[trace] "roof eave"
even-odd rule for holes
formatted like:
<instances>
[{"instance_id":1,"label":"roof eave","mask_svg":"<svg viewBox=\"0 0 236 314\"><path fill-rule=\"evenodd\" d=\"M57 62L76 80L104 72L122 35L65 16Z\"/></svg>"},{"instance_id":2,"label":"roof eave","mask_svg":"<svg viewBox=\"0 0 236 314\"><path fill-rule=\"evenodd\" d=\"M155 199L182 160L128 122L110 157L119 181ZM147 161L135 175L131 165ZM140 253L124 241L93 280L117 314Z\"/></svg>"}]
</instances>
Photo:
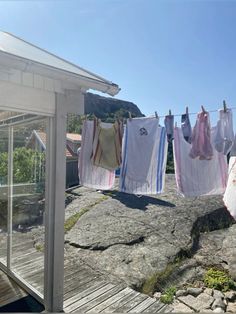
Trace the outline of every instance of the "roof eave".
<instances>
[{"instance_id":1,"label":"roof eave","mask_svg":"<svg viewBox=\"0 0 236 314\"><path fill-rule=\"evenodd\" d=\"M120 89L118 85L108 81L97 80L74 73L42 63L28 59L14 55L7 52L0 51L0 56L5 59L5 64L9 67L11 67L11 59L14 59L14 68L37 74L45 75L52 78L57 79L63 80L63 79L67 82L69 81L74 84L78 85L78 87L84 87L88 89L92 89L106 93L112 96L114 96L119 93Z\"/></svg>"}]
</instances>

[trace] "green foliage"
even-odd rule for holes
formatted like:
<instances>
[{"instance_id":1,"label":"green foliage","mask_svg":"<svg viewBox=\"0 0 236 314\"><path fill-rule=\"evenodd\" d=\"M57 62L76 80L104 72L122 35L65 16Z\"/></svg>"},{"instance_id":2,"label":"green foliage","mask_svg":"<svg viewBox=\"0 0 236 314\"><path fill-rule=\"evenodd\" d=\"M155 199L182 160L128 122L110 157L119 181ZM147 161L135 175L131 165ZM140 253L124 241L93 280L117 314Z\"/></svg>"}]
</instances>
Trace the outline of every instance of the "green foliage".
<instances>
[{"instance_id":1,"label":"green foliage","mask_svg":"<svg viewBox=\"0 0 236 314\"><path fill-rule=\"evenodd\" d=\"M16 147L13 152L13 180L14 184L17 183L30 183L35 182L44 181L45 171L44 166L45 168L45 153L41 153L25 147ZM9 153L5 152L0 154L0 184L7 184L8 162L8 154Z\"/></svg>"},{"instance_id":2,"label":"green foliage","mask_svg":"<svg viewBox=\"0 0 236 314\"><path fill-rule=\"evenodd\" d=\"M179 264L179 262L175 262L177 263L169 263L166 267L162 272L157 272L148 278L146 280L143 285L141 289L141 292L145 294L152 295L157 290L161 290L162 284L164 282L165 282Z\"/></svg>"},{"instance_id":3,"label":"green foliage","mask_svg":"<svg viewBox=\"0 0 236 314\"><path fill-rule=\"evenodd\" d=\"M85 118L86 117L81 115L81 116L74 114L68 114L67 117L67 132L72 133L82 134L82 130L83 122Z\"/></svg>"},{"instance_id":4,"label":"green foliage","mask_svg":"<svg viewBox=\"0 0 236 314\"><path fill-rule=\"evenodd\" d=\"M205 273L204 278L204 284L209 288L213 288L224 292L232 289L235 290L236 290L236 284L225 271L220 270L215 268L211 268Z\"/></svg>"},{"instance_id":5,"label":"green foliage","mask_svg":"<svg viewBox=\"0 0 236 314\"><path fill-rule=\"evenodd\" d=\"M160 301L166 304L169 304L173 302L175 294L177 290L176 287L172 286L172 287L167 288L161 296L160 299Z\"/></svg>"}]
</instances>

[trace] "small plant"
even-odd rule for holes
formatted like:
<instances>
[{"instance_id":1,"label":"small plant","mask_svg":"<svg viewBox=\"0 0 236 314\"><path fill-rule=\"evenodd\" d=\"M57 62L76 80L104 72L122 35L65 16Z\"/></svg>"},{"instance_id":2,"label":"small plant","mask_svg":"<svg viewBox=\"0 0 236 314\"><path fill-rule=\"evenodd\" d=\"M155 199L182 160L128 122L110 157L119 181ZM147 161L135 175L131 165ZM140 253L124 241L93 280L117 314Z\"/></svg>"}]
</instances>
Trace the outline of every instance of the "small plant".
<instances>
[{"instance_id":1,"label":"small plant","mask_svg":"<svg viewBox=\"0 0 236 314\"><path fill-rule=\"evenodd\" d=\"M224 292L233 289L231 290L236 290L236 284L229 276L225 271L214 268L211 268L205 273L204 278L204 284L209 288L213 288Z\"/></svg>"},{"instance_id":2,"label":"small plant","mask_svg":"<svg viewBox=\"0 0 236 314\"><path fill-rule=\"evenodd\" d=\"M161 294L160 300L162 303L169 304L173 302L176 291L177 290L176 287L172 286L172 287L167 288L162 295Z\"/></svg>"},{"instance_id":3,"label":"small plant","mask_svg":"<svg viewBox=\"0 0 236 314\"><path fill-rule=\"evenodd\" d=\"M35 245L35 249L39 252L43 252L44 250L44 245L40 243L39 243Z\"/></svg>"}]
</instances>

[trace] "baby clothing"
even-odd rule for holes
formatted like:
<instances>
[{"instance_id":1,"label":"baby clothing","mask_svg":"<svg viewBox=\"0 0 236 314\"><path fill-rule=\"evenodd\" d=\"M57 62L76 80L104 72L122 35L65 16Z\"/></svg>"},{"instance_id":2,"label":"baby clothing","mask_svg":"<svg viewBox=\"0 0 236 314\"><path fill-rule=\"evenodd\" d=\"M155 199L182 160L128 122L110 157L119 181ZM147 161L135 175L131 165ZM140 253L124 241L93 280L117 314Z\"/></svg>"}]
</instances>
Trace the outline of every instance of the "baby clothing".
<instances>
[{"instance_id":1,"label":"baby clothing","mask_svg":"<svg viewBox=\"0 0 236 314\"><path fill-rule=\"evenodd\" d=\"M213 155L213 150L211 142L211 134L209 116L208 112L199 112L197 116L197 120L195 125L193 129L191 145L192 145L189 154L190 157L194 159L194 158L198 158L201 160L208 160L212 159Z\"/></svg>"},{"instance_id":2,"label":"baby clothing","mask_svg":"<svg viewBox=\"0 0 236 314\"><path fill-rule=\"evenodd\" d=\"M232 114L232 110L227 108L226 112L223 110L219 110L219 119L217 123L215 136L213 141L215 148L218 152L221 152L226 155L229 153L232 147L234 139L233 124Z\"/></svg>"},{"instance_id":3,"label":"baby clothing","mask_svg":"<svg viewBox=\"0 0 236 314\"><path fill-rule=\"evenodd\" d=\"M236 156L236 135L235 133L234 142L230 152L230 156Z\"/></svg>"},{"instance_id":4,"label":"baby clothing","mask_svg":"<svg viewBox=\"0 0 236 314\"><path fill-rule=\"evenodd\" d=\"M115 170L120 166L121 162L121 153L123 130L123 125L121 122L117 121L109 127L104 127L96 118L94 121L94 130L93 149L92 160L94 165L110 170Z\"/></svg>"},{"instance_id":5,"label":"baby clothing","mask_svg":"<svg viewBox=\"0 0 236 314\"><path fill-rule=\"evenodd\" d=\"M214 148L212 152L212 156L211 160L194 159L189 156L190 154L191 146L184 138L181 129L176 127L174 130L174 154L175 174L178 192L185 197L195 197L199 196L208 195L223 194L225 190L227 181L227 162L226 157L222 153L218 153Z\"/></svg>"},{"instance_id":6,"label":"baby clothing","mask_svg":"<svg viewBox=\"0 0 236 314\"><path fill-rule=\"evenodd\" d=\"M228 180L226 189L224 195L223 200L227 208L232 216L233 217L236 219L236 158L235 156L231 156L233 157L230 157L229 163Z\"/></svg>"},{"instance_id":7,"label":"baby clothing","mask_svg":"<svg viewBox=\"0 0 236 314\"><path fill-rule=\"evenodd\" d=\"M163 192L167 155L167 149L168 145L167 142L166 131L164 127L159 127L158 119L154 118L135 118L137 119L128 120L127 123L123 139L122 158L122 164L120 178L119 190L126 193L139 194L154 194Z\"/></svg>"},{"instance_id":8,"label":"baby clothing","mask_svg":"<svg viewBox=\"0 0 236 314\"><path fill-rule=\"evenodd\" d=\"M192 131L191 125L189 117L189 114L185 113L187 114L182 114L181 119L181 127L183 134L184 137L187 142L191 143Z\"/></svg>"},{"instance_id":9,"label":"baby clothing","mask_svg":"<svg viewBox=\"0 0 236 314\"><path fill-rule=\"evenodd\" d=\"M113 187L115 179L115 171L111 171L94 165L91 159L91 156L93 148L94 125L94 121L89 121L85 120L83 125L82 136L82 140L80 153L79 160L79 172L80 184L90 188L93 188L103 190L111 189ZM105 123L101 123L102 127L112 128L112 124Z\"/></svg>"}]
</instances>

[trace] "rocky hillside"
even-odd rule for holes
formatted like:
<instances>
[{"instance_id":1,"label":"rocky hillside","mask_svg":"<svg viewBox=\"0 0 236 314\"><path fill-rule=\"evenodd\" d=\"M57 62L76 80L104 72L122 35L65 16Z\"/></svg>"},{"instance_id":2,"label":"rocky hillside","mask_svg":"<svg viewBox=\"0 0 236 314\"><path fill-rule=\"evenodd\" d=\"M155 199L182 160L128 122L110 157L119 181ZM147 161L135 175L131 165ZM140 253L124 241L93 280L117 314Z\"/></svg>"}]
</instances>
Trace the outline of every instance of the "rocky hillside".
<instances>
[{"instance_id":1,"label":"rocky hillside","mask_svg":"<svg viewBox=\"0 0 236 314\"><path fill-rule=\"evenodd\" d=\"M85 114L93 114L99 118L108 122L114 118L116 116L124 117L128 118L128 112L131 112L132 116L135 117L139 117L144 116L141 112L139 108L134 103L109 97L105 97L97 95L97 94L88 93L86 94L85 95Z\"/></svg>"}]
</instances>

